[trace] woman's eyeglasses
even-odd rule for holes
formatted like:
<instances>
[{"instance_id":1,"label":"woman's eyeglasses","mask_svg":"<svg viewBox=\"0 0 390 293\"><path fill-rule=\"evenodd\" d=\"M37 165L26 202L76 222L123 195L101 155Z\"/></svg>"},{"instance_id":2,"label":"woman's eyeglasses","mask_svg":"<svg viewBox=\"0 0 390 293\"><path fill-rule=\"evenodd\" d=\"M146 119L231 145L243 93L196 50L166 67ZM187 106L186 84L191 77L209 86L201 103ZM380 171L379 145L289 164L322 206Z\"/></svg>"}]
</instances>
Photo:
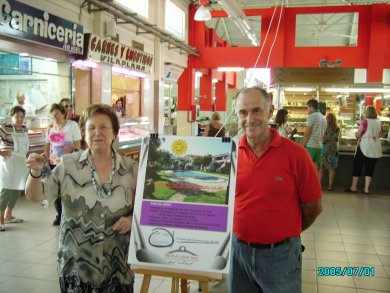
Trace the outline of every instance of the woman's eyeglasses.
<instances>
[{"instance_id":1,"label":"woman's eyeglasses","mask_svg":"<svg viewBox=\"0 0 390 293\"><path fill-rule=\"evenodd\" d=\"M66 105L63 107L68 108L73 108L73 105Z\"/></svg>"}]
</instances>

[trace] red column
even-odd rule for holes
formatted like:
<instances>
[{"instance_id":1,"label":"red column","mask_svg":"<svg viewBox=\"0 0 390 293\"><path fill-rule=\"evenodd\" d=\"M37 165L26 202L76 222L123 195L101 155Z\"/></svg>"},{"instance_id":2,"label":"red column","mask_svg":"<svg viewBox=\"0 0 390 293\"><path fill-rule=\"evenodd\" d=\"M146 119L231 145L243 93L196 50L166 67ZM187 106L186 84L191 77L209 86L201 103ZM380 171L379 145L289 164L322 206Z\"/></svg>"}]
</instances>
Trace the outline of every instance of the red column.
<instances>
[{"instance_id":1,"label":"red column","mask_svg":"<svg viewBox=\"0 0 390 293\"><path fill-rule=\"evenodd\" d=\"M212 72L208 71L209 74L203 74L201 78L200 79L200 95L199 100L200 110L203 111L211 111L212 109L212 78L210 73Z\"/></svg>"},{"instance_id":2,"label":"red column","mask_svg":"<svg viewBox=\"0 0 390 293\"><path fill-rule=\"evenodd\" d=\"M226 93L227 85L225 79L221 80L223 81L218 81L215 85L216 89L215 92L216 93L215 108L216 111L226 111Z\"/></svg>"},{"instance_id":3,"label":"red column","mask_svg":"<svg viewBox=\"0 0 390 293\"><path fill-rule=\"evenodd\" d=\"M367 78L367 82L382 82L383 78L383 70L386 60L386 53L388 50L385 43L389 41L386 40L386 36L389 37L388 30L389 24L388 20L390 11L389 5L372 5L370 23L370 35L368 47L369 47Z\"/></svg>"},{"instance_id":4,"label":"red column","mask_svg":"<svg viewBox=\"0 0 390 293\"><path fill-rule=\"evenodd\" d=\"M375 97L367 95L365 98L365 104L366 108L368 106L373 106L373 102L374 98Z\"/></svg>"}]
</instances>

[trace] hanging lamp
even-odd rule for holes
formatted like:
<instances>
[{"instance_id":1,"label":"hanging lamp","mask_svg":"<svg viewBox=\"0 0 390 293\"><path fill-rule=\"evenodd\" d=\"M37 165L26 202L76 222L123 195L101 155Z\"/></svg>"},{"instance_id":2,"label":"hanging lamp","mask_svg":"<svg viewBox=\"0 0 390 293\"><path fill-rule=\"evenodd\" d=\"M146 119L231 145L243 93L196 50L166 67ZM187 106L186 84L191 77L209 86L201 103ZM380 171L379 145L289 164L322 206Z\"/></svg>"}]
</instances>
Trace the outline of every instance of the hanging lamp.
<instances>
[{"instance_id":1,"label":"hanging lamp","mask_svg":"<svg viewBox=\"0 0 390 293\"><path fill-rule=\"evenodd\" d=\"M197 21L206 21L211 19L211 15L209 5L208 0L199 0L199 7L196 12L194 16L194 20Z\"/></svg>"}]
</instances>

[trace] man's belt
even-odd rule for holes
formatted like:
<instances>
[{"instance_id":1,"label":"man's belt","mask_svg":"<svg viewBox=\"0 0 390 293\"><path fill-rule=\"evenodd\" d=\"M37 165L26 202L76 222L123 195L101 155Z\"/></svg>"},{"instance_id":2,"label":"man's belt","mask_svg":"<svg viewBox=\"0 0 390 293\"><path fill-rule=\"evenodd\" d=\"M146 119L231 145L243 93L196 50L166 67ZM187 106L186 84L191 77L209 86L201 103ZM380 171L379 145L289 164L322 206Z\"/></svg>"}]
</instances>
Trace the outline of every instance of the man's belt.
<instances>
[{"instance_id":1,"label":"man's belt","mask_svg":"<svg viewBox=\"0 0 390 293\"><path fill-rule=\"evenodd\" d=\"M291 239L292 238L287 238L283 240L274 243L268 244L264 244L247 242L237 238L238 242L247 245L252 248L261 249L271 249L279 246L289 242Z\"/></svg>"}]
</instances>

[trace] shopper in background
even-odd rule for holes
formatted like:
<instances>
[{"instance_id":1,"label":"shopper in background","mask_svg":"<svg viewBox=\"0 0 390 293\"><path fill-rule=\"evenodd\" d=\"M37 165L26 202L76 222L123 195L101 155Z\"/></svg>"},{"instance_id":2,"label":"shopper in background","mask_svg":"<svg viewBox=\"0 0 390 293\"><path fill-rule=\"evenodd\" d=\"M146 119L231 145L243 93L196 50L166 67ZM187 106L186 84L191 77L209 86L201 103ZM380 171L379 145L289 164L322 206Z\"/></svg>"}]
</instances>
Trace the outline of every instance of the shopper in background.
<instances>
[{"instance_id":1,"label":"shopper in background","mask_svg":"<svg viewBox=\"0 0 390 293\"><path fill-rule=\"evenodd\" d=\"M285 109L279 109L277 112L275 119L275 123L277 124L277 129L280 135L286 138L290 138L289 137L292 133L294 129L294 128L289 126L287 122L288 118L288 111Z\"/></svg>"},{"instance_id":2,"label":"shopper in background","mask_svg":"<svg viewBox=\"0 0 390 293\"><path fill-rule=\"evenodd\" d=\"M28 116L34 116L36 113L36 107L32 104L27 101L24 92L18 92L15 100L13 106L19 106L25 109L27 117Z\"/></svg>"},{"instance_id":3,"label":"shopper in background","mask_svg":"<svg viewBox=\"0 0 390 293\"><path fill-rule=\"evenodd\" d=\"M268 122L273 113L273 108L269 94L263 89L258 87L244 89L240 91L237 98L236 109L239 120L239 125L245 134L239 142L233 232L231 262L229 277L229 292L301 292L302 253L301 248L300 233L311 225L322 210L321 199L321 189L315 167L306 150L299 145L280 136L276 129L270 129Z\"/></svg>"},{"instance_id":4,"label":"shopper in background","mask_svg":"<svg viewBox=\"0 0 390 293\"><path fill-rule=\"evenodd\" d=\"M63 154L71 153L80 149L81 134L77 123L71 120L67 120L66 117L67 112L61 104L53 103L50 110L53 121L53 125L48 128L45 144L44 153L49 163L50 168L53 169L58 165ZM58 225L60 224L62 212L61 199L58 197L54 204L57 212L57 215L52 225Z\"/></svg>"},{"instance_id":5,"label":"shopper in background","mask_svg":"<svg viewBox=\"0 0 390 293\"><path fill-rule=\"evenodd\" d=\"M137 164L129 158L123 156L113 150L112 145L119 131L119 122L115 112L111 106L100 104L92 104L84 112L80 120L81 129L85 129L89 149L62 156L61 161L49 176L41 181L42 170L44 163L45 157L37 154L31 154L27 161L30 173L26 186L26 195L28 199L38 202L45 196L54 200L58 192L63 203L63 216L61 226L60 241L58 257L58 268L61 292L65 293L84 292L101 292L132 293L134 277L127 262L130 234L132 223L132 210L137 173Z\"/></svg>"},{"instance_id":6,"label":"shopper in background","mask_svg":"<svg viewBox=\"0 0 390 293\"><path fill-rule=\"evenodd\" d=\"M381 121L386 121L386 122L390 121L390 116L389 107L387 106L383 106L380 108L380 112L379 119Z\"/></svg>"},{"instance_id":7,"label":"shopper in background","mask_svg":"<svg viewBox=\"0 0 390 293\"><path fill-rule=\"evenodd\" d=\"M29 142L27 128L23 125L26 111L21 106L15 106L10 110L11 124L4 124L0 125L2 134L5 134L4 139L0 138L1 142L0 147L0 231L5 231L4 223L18 223L23 222L23 219L14 217L12 213L16 203L24 187L28 172L25 160L29 147Z\"/></svg>"},{"instance_id":8,"label":"shopper in background","mask_svg":"<svg viewBox=\"0 0 390 293\"><path fill-rule=\"evenodd\" d=\"M309 152L310 156L317 167L318 171L321 163L322 142L323 138L327 125L325 118L318 109L319 104L317 100L312 99L307 102L308 112L308 116L302 144L307 150Z\"/></svg>"},{"instance_id":9,"label":"shopper in background","mask_svg":"<svg viewBox=\"0 0 390 293\"><path fill-rule=\"evenodd\" d=\"M356 193L359 177L363 175L365 176L364 187L363 193L366 195L370 194L369 188L372 180L375 167L377 161L382 155L382 149L379 137L382 130L381 122L377 118L377 114L374 107L368 106L365 110L365 115L366 119L361 121L359 129L354 135L358 139L356 151L353 162L352 183L350 187L343 190L346 192ZM363 172L363 167L364 169L364 175Z\"/></svg>"},{"instance_id":10,"label":"shopper in background","mask_svg":"<svg viewBox=\"0 0 390 293\"><path fill-rule=\"evenodd\" d=\"M115 111L117 116L120 117L126 116L125 115L125 108L123 106L123 100L121 96L120 98L118 98L114 106Z\"/></svg>"},{"instance_id":11,"label":"shopper in background","mask_svg":"<svg viewBox=\"0 0 390 293\"><path fill-rule=\"evenodd\" d=\"M203 134L203 136L214 137L224 137L225 135L226 130L222 123L220 122L221 118L219 113L217 112L212 113L211 122L207 125Z\"/></svg>"},{"instance_id":12,"label":"shopper in background","mask_svg":"<svg viewBox=\"0 0 390 293\"><path fill-rule=\"evenodd\" d=\"M323 138L322 155L321 166L319 174L320 182L322 182L323 175L326 170L330 171L329 172L328 190L333 192L333 186L335 175L335 171L337 167L338 163L339 153L339 148L338 141L340 133L340 130L338 126L336 116L332 113L328 113L326 117L327 127Z\"/></svg>"},{"instance_id":13,"label":"shopper in background","mask_svg":"<svg viewBox=\"0 0 390 293\"><path fill-rule=\"evenodd\" d=\"M72 100L68 98L63 98L62 100L61 98L60 104L65 108L66 112L66 119L69 120L75 121L77 123L79 122L80 116L74 113L73 104L72 105Z\"/></svg>"}]
</instances>

